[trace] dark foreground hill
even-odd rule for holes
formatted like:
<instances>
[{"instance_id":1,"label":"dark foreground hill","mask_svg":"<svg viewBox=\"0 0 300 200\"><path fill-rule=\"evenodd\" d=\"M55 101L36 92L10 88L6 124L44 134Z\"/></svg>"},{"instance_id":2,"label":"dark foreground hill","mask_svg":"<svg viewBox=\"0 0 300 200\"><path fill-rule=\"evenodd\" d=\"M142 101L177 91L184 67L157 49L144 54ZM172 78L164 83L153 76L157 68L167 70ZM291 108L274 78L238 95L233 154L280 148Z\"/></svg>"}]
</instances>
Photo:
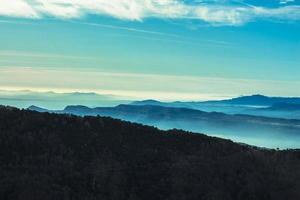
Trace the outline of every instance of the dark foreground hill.
<instances>
[{"instance_id":1,"label":"dark foreground hill","mask_svg":"<svg viewBox=\"0 0 300 200\"><path fill-rule=\"evenodd\" d=\"M167 131L161 131L155 128L108 118L96 117L78 117L74 116L34 112L4 107L0 107L0 199L32 200L63 199L71 199L90 200L94 199L109 200L194 200L278 200L286 199L293 200L300 200L300 150L279 151L262 149L237 144L230 141L177 130Z\"/></svg>"}]
</instances>

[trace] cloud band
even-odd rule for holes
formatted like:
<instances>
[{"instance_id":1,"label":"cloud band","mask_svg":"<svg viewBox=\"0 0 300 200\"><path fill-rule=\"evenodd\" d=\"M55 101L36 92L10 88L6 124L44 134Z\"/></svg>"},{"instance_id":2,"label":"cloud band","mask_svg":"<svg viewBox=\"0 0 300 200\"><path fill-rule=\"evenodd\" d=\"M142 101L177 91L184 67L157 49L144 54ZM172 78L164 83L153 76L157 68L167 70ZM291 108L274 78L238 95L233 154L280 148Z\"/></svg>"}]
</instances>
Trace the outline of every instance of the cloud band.
<instances>
[{"instance_id":1,"label":"cloud band","mask_svg":"<svg viewBox=\"0 0 300 200\"><path fill-rule=\"evenodd\" d=\"M214 1L215 3L202 3L198 1L193 3L186 3L185 1L173 0L87 0L0 0L0 15L10 17L32 18L39 19L49 16L64 19L69 19L80 18L89 14L110 16L124 20L132 20L141 21L146 18L179 19L190 19L199 20L214 25L241 25L253 20L260 19L295 20L300 20L300 5L287 5L278 3L279 7L271 8L258 6L254 6L247 4L221 4Z\"/></svg>"}]
</instances>

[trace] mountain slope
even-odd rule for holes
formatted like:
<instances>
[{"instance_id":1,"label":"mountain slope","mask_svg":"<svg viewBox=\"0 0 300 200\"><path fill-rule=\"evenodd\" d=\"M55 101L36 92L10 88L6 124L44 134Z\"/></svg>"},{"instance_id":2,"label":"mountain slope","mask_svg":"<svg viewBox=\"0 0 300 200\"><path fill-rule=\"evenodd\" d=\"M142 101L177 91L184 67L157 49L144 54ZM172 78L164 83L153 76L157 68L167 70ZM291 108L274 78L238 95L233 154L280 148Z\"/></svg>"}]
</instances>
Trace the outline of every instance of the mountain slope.
<instances>
[{"instance_id":1,"label":"mountain slope","mask_svg":"<svg viewBox=\"0 0 300 200\"><path fill-rule=\"evenodd\" d=\"M154 128L107 118L97 117L79 117L20 110L0 106L0 199L7 199L88 199L117 199L142 200L153 199L225 200L242 200L249 199L272 200L283 199L296 200L300 199L300 154L299 150L279 151L265 150L239 145L229 141L176 130L170 131L161 131Z\"/></svg>"}]
</instances>

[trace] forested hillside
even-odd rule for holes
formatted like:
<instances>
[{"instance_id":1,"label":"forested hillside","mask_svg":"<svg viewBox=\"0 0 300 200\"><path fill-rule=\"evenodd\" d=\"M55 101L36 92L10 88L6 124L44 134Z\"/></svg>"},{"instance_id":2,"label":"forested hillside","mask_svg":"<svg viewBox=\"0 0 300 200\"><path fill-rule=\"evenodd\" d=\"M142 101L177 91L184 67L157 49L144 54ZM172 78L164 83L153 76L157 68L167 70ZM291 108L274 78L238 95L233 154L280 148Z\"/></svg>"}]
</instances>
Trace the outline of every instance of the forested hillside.
<instances>
[{"instance_id":1,"label":"forested hillside","mask_svg":"<svg viewBox=\"0 0 300 200\"><path fill-rule=\"evenodd\" d=\"M103 117L81 117L69 115L42 113L6 107L0 107L0 199L30 200L67 199L90 200L94 199L107 200L230 200L300 200L300 150L293 150L281 151L262 149L234 143L230 141L178 130L162 131L155 128Z\"/></svg>"}]
</instances>

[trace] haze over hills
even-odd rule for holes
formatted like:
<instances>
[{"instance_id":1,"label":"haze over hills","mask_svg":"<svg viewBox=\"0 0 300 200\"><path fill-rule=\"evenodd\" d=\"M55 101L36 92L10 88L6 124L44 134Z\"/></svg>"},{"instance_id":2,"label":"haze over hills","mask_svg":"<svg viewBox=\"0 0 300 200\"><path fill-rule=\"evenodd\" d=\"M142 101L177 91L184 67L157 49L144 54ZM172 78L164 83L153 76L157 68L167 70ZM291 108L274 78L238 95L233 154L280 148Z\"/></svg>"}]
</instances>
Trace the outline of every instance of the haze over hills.
<instances>
[{"instance_id":1,"label":"haze over hills","mask_svg":"<svg viewBox=\"0 0 300 200\"><path fill-rule=\"evenodd\" d=\"M300 104L300 98L294 97L289 98L283 97L269 97L261 95L243 96L225 100L203 101L189 101L185 102L181 101L167 102L152 100L132 101L120 96L92 93L86 93L76 92L66 93L44 92L37 92L28 90L18 91L10 91L0 90L0 104L15 106L21 108L26 108L32 105L49 109L55 110L59 109L60 110L69 105L82 105L90 107L109 106L116 106L120 104L145 105L154 105L168 107L181 107L195 109L210 112L221 112L229 114L246 114L268 116L273 117L295 118L300 119L300 113L295 113L290 114L287 112L277 116L275 112L266 112L272 109L264 110L260 110L256 108L265 108L270 107L274 104L279 103Z\"/></svg>"},{"instance_id":2,"label":"haze over hills","mask_svg":"<svg viewBox=\"0 0 300 200\"><path fill-rule=\"evenodd\" d=\"M266 107L271 106L276 103L283 103L300 104L300 98L296 97L271 97L260 95L243 96L230 99L209 101L182 101L164 102L156 100L148 100L134 101L126 99L125 97L105 94L101 94L90 92L63 92L59 93L50 91L48 92L39 92L27 90L12 91L6 90L0 90L0 104L14 106L22 108L26 108L32 105L34 105L51 109L61 109L69 105L83 105L91 107L104 106L115 106L119 104L125 104L129 103L133 105L153 105L173 107L184 107L188 108L199 109L207 107L211 111L218 111L214 106L224 107L228 106L243 107L241 108L248 107L250 108L255 107Z\"/></svg>"},{"instance_id":3,"label":"haze over hills","mask_svg":"<svg viewBox=\"0 0 300 200\"><path fill-rule=\"evenodd\" d=\"M43 199L47 200L58 199L92 200L96 199L161 200L167 199L172 200L184 199L193 200L243 200L247 199L272 200L298 200L300 196L300 154L299 150L289 150L281 151L262 149L234 143L228 140L220 139L178 130L162 131L155 128L104 117L93 117L89 116L81 117L70 115L42 113L0 106L0 198L4 200L9 199L29 200L36 199ZM118 109L123 111L129 108L121 105ZM195 114L200 111L189 111Z\"/></svg>"},{"instance_id":4,"label":"haze over hills","mask_svg":"<svg viewBox=\"0 0 300 200\"><path fill-rule=\"evenodd\" d=\"M300 148L300 120L274 118L236 114L233 115L216 112L206 112L194 109L174 107L169 107L149 105L121 105L114 107L101 107L91 108L84 106L68 106L63 110L49 110L33 107L29 107L30 110L35 110L41 112L68 113L83 116L107 116L119 119L155 126L162 129L170 129L175 128L197 132L203 132L210 135L231 139L235 141L260 146L274 148Z\"/></svg>"},{"instance_id":5,"label":"haze over hills","mask_svg":"<svg viewBox=\"0 0 300 200\"><path fill-rule=\"evenodd\" d=\"M29 109L41 112L71 113L78 115L96 115L109 116L125 120L156 126L162 129L178 128L190 131L203 132L207 134L225 138L229 138L235 141L261 146L276 148L299 148L299 130L297 122L291 119L296 119L300 120L300 112L298 104L300 98L270 97L259 95L246 96L223 100L216 101L174 102L163 102L155 100L134 101L134 102L123 100L121 98L107 95L101 95L94 93L65 93L20 91L16 93L0 91L0 101L13 106L17 103L21 108L35 105ZM116 106L125 102L126 105ZM71 105L83 105L81 106L69 106ZM263 117L273 118L271 120Z\"/></svg>"},{"instance_id":6,"label":"haze over hills","mask_svg":"<svg viewBox=\"0 0 300 200\"><path fill-rule=\"evenodd\" d=\"M181 107L201 110L209 112L221 112L229 114L245 114L261 116L282 118L295 119L300 119L300 111L297 106L300 105L300 98L296 97L269 97L261 95L253 95L251 96L243 96L225 100L211 101L187 102L182 102L178 101L174 102L162 102L154 100L135 101L130 104L135 105L154 105L168 107ZM290 105L288 110L286 106L284 110L283 105L288 105L286 104ZM281 109L278 109L278 105L281 104ZM277 109L274 109L273 105L277 107ZM281 110L285 112L277 112Z\"/></svg>"},{"instance_id":7,"label":"haze over hills","mask_svg":"<svg viewBox=\"0 0 300 200\"><path fill-rule=\"evenodd\" d=\"M155 100L151 100L138 101L132 102L132 104L137 105L156 105L171 106L171 107L183 105L184 106L189 105L193 106L194 103L194 105L206 103L209 104L231 104L235 105L254 106L270 106L276 103L287 103L300 104L300 98L298 97L270 97L262 95L253 95L249 96L242 96L224 100L204 101L200 101L184 102L178 101L166 103L167 102L162 102Z\"/></svg>"}]
</instances>

